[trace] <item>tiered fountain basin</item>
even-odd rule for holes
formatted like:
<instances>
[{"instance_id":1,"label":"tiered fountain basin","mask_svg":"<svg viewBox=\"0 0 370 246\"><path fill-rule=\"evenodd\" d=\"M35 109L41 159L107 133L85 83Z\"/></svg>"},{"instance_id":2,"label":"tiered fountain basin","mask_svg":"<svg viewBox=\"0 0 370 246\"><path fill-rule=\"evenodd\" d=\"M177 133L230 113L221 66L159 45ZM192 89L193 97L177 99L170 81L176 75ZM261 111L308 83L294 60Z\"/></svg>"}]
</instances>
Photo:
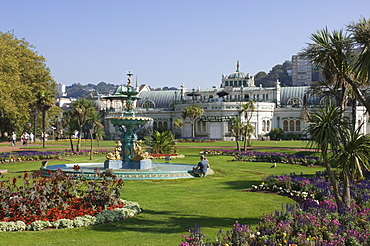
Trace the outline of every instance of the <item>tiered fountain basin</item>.
<instances>
[{"instance_id":1,"label":"tiered fountain basin","mask_svg":"<svg viewBox=\"0 0 370 246\"><path fill-rule=\"evenodd\" d=\"M125 116L124 116L120 117L108 118L113 123L111 124L119 125L123 125L125 126L129 125L130 126L145 125L147 122L152 120L152 118L146 117Z\"/></svg>"},{"instance_id":2,"label":"tiered fountain basin","mask_svg":"<svg viewBox=\"0 0 370 246\"><path fill-rule=\"evenodd\" d=\"M192 174L192 170L195 165L184 164L176 163L153 163L151 168L146 170L124 169L104 169L104 163L74 163L70 164L63 164L47 166L40 169L42 176L50 176L51 172L55 172L59 169L63 171L67 175L72 177L77 178L82 176L87 179L97 179L100 177L96 177L95 170L96 168L101 173L105 173L110 175L114 175L116 178L124 180L140 180L173 179L190 178L194 178L194 175ZM213 174L213 170L209 168L207 175ZM80 170L74 170L74 168L77 164L80 168Z\"/></svg>"}]
</instances>

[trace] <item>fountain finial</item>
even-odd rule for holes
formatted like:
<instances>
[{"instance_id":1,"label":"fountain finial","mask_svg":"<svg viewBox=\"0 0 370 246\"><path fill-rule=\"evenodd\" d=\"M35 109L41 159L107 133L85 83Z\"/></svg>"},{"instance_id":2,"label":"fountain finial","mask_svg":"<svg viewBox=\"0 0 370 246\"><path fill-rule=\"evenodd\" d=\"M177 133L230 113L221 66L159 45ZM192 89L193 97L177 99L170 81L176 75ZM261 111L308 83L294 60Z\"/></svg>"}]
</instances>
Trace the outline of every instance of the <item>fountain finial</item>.
<instances>
[{"instance_id":1,"label":"fountain finial","mask_svg":"<svg viewBox=\"0 0 370 246\"><path fill-rule=\"evenodd\" d=\"M128 80L127 87L131 87L132 82L131 77L133 75L130 70L129 70L127 74L128 78Z\"/></svg>"}]
</instances>

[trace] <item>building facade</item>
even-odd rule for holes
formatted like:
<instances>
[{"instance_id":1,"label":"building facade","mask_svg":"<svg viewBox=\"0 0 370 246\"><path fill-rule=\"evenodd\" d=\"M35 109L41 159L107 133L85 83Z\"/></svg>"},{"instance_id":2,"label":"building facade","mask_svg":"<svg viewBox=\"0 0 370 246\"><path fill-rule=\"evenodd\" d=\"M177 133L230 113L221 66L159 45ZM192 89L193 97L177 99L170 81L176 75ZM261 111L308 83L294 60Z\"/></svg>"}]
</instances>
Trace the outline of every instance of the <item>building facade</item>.
<instances>
[{"instance_id":1,"label":"building facade","mask_svg":"<svg viewBox=\"0 0 370 246\"><path fill-rule=\"evenodd\" d=\"M231 130L231 119L235 116L241 116L243 123L247 121L240 112L243 103L253 100L255 109L249 122L254 128L252 139L263 139L273 128L281 128L287 137L296 138L308 137L304 131L308 125L305 113L314 109L325 101L321 98L311 97L307 95L308 86L281 87L277 80L274 87L256 87L254 83L254 77L240 71L239 61L236 71L227 76L222 75L220 88L194 89L188 90L185 85L181 85L181 90L153 91L145 85L136 88L139 92L140 99L136 103L136 116L153 117L152 125L154 129L173 130L173 121L178 118L183 120L184 124L179 133L183 137L192 137L192 124L187 120L182 119L183 109L193 105L197 105L204 110L203 116L195 122L195 133L197 137L205 137L220 140L235 140ZM106 106L106 117L120 116L123 102L111 101L106 101L102 98ZM356 106L356 117L358 125L364 123L362 131L368 134L368 116L363 106ZM118 130L107 120L105 130L118 137Z\"/></svg>"}]
</instances>

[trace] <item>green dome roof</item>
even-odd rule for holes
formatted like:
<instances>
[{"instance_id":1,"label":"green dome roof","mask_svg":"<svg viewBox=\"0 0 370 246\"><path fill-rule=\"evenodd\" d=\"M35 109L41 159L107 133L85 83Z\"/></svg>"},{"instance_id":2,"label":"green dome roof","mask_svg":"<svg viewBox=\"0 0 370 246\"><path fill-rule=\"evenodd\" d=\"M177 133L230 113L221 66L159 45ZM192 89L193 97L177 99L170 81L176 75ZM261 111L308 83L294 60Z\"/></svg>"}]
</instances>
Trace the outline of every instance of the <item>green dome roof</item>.
<instances>
[{"instance_id":1,"label":"green dome roof","mask_svg":"<svg viewBox=\"0 0 370 246\"><path fill-rule=\"evenodd\" d=\"M123 85L122 85L118 87L116 91L113 95L116 95L114 96L119 95L120 95L124 93L125 91L126 93L128 89L127 86Z\"/></svg>"},{"instance_id":2,"label":"green dome roof","mask_svg":"<svg viewBox=\"0 0 370 246\"><path fill-rule=\"evenodd\" d=\"M249 77L249 75L242 72L240 72L239 63L239 61L237 61L237 67L236 72L233 73L226 77L229 79L244 79L244 78L248 79Z\"/></svg>"},{"instance_id":3,"label":"green dome roof","mask_svg":"<svg viewBox=\"0 0 370 246\"><path fill-rule=\"evenodd\" d=\"M247 78L247 75L245 73L241 72L235 72L231 74L227 77L230 79L238 79Z\"/></svg>"}]
</instances>

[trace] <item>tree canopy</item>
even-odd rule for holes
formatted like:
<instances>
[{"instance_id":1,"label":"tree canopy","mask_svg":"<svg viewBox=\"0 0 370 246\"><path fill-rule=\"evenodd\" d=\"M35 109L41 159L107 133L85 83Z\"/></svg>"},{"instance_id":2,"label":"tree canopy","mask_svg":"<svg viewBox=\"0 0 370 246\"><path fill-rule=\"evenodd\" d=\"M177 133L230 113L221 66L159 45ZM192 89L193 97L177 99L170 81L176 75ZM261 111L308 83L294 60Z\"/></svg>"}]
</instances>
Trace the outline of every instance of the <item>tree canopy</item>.
<instances>
[{"instance_id":1,"label":"tree canopy","mask_svg":"<svg viewBox=\"0 0 370 246\"><path fill-rule=\"evenodd\" d=\"M46 65L46 59L35 51L35 48L24 39L18 40L13 34L0 32L0 121L0 133L16 131L22 131L29 128L30 118L31 113L38 108L35 106L38 99L37 94L41 91L48 91L54 95L56 94L56 85L52 77L49 69Z\"/></svg>"},{"instance_id":2,"label":"tree canopy","mask_svg":"<svg viewBox=\"0 0 370 246\"><path fill-rule=\"evenodd\" d=\"M192 128L192 137L195 137L195 124L196 120L202 116L204 112L204 110L197 105L193 105L183 109L182 115L183 119L184 119L188 118L191 124Z\"/></svg>"},{"instance_id":3,"label":"tree canopy","mask_svg":"<svg viewBox=\"0 0 370 246\"><path fill-rule=\"evenodd\" d=\"M287 60L282 64L278 64L273 67L269 72L267 75L267 73L262 71L258 72L255 76L255 83L257 87L261 84L265 87L274 87L277 80L279 80L280 81L282 86L291 86L292 84L292 78L288 73L288 69L289 71L292 67L292 66L291 62Z\"/></svg>"}]
</instances>

